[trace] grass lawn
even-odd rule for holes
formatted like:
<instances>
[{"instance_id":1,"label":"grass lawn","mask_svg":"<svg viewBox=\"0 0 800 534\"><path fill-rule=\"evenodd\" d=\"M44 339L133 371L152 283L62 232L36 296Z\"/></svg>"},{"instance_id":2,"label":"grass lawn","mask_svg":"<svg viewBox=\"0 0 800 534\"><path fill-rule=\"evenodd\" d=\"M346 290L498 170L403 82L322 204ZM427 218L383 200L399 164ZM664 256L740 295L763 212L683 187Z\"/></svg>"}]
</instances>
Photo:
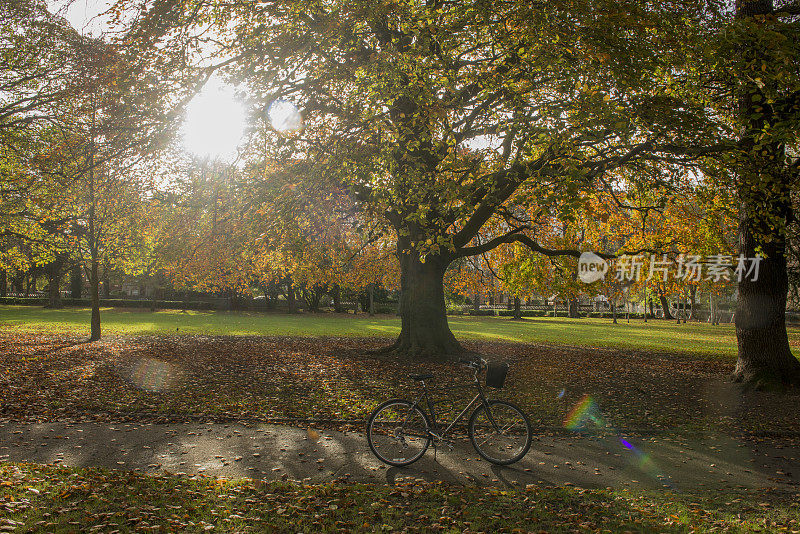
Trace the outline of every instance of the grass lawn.
<instances>
[{"instance_id":1,"label":"grass lawn","mask_svg":"<svg viewBox=\"0 0 800 534\"><path fill-rule=\"evenodd\" d=\"M450 317L449 322L454 333L459 339L511 342L561 344L578 346L627 348L647 351L688 353L728 357L736 355L735 331L732 325L713 326L696 323L678 325L671 321L651 320L646 324L642 320L622 321L615 325L608 319L527 318L521 321L490 317ZM153 312L148 310L105 308L101 311L104 334L191 334L224 335L393 337L399 333L399 318L388 316L371 318L365 315L323 314L286 315L249 312L188 311L168 310ZM25 306L0 306L0 330L8 332L34 332L88 334L90 311L85 308L69 308L54 310ZM800 327L790 327L790 344L800 351Z\"/></svg>"},{"instance_id":2,"label":"grass lawn","mask_svg":"<svg viewBox=\"0 0 800 534\"><path fill-rule=\"evenodd\" d=\"M314 485L285 482L263 482L255 480L192 479L171 475L147 476L126 472L20 464L0 463L0 526L27 532L71 532L79 530L97 532L166 531L215 532L433 532L575 532L671 532L706 531L747 532L754 531L799 532L800 509L792 496L765 492L718 492L692 495L662 492L592 490L531 486L523 490L500 490L426 483L404 483L392 487L373 485L337 483Z\"/></svg>"}]
</instances>

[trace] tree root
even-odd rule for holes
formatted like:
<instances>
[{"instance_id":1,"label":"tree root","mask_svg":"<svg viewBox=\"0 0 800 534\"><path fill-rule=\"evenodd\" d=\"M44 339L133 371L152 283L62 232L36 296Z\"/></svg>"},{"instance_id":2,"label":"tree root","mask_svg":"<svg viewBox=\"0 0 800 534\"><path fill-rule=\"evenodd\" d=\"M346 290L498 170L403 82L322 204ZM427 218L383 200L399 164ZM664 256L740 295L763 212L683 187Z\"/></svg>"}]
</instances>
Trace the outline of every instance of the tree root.
<instances>
[{"instance_id":1,"label":"tree root","mask_svg":"<svg viewBox=\"0 0 800 534\"><path fill-rule=\"evenodd\" d=\"M795 363L790 365L789 369L780 371L767 367L756 367L752 365L745 366L738 363L730 378L735 382L742 384L745 390L784 392L793 387L800 387L800 362L795 359Z\"/></svg>"}]
</instances>

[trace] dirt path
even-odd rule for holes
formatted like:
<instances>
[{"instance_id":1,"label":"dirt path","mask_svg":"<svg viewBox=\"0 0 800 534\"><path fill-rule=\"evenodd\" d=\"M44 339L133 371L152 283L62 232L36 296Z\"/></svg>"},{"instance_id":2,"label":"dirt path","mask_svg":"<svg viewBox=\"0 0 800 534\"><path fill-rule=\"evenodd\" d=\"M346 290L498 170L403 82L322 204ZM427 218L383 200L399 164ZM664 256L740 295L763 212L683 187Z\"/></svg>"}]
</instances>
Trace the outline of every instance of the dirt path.
<instances>
[{"instance_id":1,"label":"dirt path","mask_svg":"<svg viewBox=\"0 0 800 534\"><path fill-rule=\"evenodd\" d=\"M408 469L387 468L370 453L363 433L305 429L289 426L261 424L166 424L56 423L34 424L9 423L0 425L0 461L51 463L73 466L99 466L143 472L167 472L209 476L304 480L323 482L338 479L361 482L392 483L409 477L472 485L523 486L527 484L568 485L589 488L671 488L677 491L709 489L772 488L800 493L800 445L789 440L762 442L735 439L717 433L680 437L672 435L652 436L592 437L555 433L537 436L527 457L513 467L499 468L479 459L467 442L459 442L454 450L429 451L424 458Z\"/></svg>"}]
</instances>

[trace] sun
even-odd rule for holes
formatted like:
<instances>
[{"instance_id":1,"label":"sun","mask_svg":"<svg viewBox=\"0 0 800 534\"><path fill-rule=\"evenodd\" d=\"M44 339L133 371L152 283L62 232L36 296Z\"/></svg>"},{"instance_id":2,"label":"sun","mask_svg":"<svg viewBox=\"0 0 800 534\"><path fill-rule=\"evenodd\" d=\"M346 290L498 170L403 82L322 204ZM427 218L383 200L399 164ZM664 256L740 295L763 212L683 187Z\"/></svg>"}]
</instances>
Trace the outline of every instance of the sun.
<instances>
[{"instance_id":1,"label":"sun","mask_svg":"<svg viewBox=\"0 0 800 534\"><path fill-rule=\"evenodd\" d=\"M233 160L236 156L238 147L243 137L246 124L246 116L243 104L236 96L234 88L215 78L211 78L200 93L189 103L182 130L184 147L194 155L216 159Z\"/></svg>"}]
</instances>

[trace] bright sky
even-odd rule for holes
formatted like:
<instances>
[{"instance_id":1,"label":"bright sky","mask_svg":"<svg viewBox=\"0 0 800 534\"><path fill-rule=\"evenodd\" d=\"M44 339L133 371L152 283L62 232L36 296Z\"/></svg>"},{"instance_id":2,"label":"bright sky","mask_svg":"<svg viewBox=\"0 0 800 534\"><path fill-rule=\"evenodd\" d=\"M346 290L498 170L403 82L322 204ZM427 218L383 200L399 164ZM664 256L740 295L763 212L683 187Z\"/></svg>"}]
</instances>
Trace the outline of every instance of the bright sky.
<instances>
[{"instance_id":1,"label":"bright sky","mask_svg":"<svg viewBox=\"0 0 800 534\"><path fill-rule=\"evenodd\" d=\"M102 17L96 17L100 14L109 9L113 2L108 0L48 0L50 11L58 13L65 17L75 29L89 36L99 36L105 28L105 23Z\"/></svg>"}]
</instances>

